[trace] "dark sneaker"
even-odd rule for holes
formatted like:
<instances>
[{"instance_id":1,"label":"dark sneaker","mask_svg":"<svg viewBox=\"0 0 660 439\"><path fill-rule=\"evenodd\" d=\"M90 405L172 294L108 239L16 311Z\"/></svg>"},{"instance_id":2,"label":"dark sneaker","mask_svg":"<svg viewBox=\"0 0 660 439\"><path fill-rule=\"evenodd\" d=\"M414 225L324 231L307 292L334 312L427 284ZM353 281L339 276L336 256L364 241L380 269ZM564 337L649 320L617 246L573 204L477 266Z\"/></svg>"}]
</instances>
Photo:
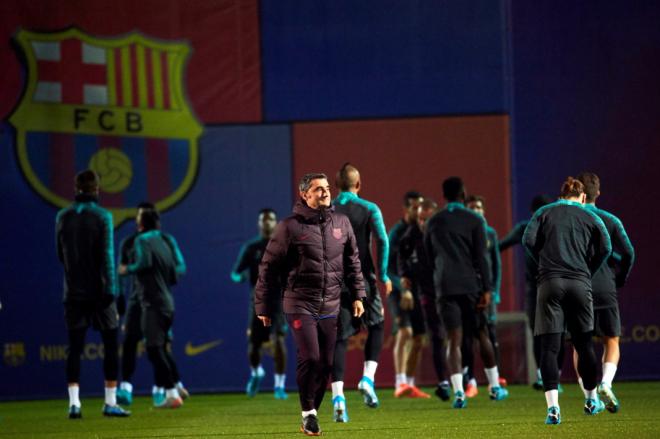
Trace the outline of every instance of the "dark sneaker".
<instances>
[{"instance_id":1,"label":"dark sneaker","mask_svg":"<svg viewBox=\"0 0 660 439\"><path fill-rule=\"evenodd\" d=\"M82 418L81 407L73 405L69 407L69 410L68 415L69 419L80 419Z\"/></svg>"},{"instance_id":2,"label":"dark sneaker","mask_svg":"<svg viewBox=\"0 0 660 439\"><path fill-rule=\"evenodd\" d=\"M447 401L450 399L451 393L451 389L448 383L441 383L443 384L438 384L435 391L436 396L442 400L443 401Z\"/></svg>"},{"instance_id":3,"label":"dark sneaker","mask_svg":"<svg viewBox=\"0 0 660 439\"><path fill-rule=\"evenodd\" d=\"M118 405L113 406L106 404L104 404L102 412L104 416L113 417L126 417L130 416L131 412L124 409Z\"/></svg>"},{"instance_id":4,"label":"dark sneaker","mask_svg":"<svg viewBox=\"0 0 660 439\"><path fill-rule=\"evenodd\" d=\"M321 430L319 425L317 416L312 414L311 414L303 418L303 422L301 426L301 432L308 436L321 436Z\"/></svg>"},{"instance_id":5,"label":"dark sneaker","mask_svg":"<svg viewBox=\"0 0 660 439\"><path fill-rule=\"evenodd\" d=\"M542 379L537 379L532 385L533 389L538 390L544 390L543 382Z\"/></svg>"}]
</instances>

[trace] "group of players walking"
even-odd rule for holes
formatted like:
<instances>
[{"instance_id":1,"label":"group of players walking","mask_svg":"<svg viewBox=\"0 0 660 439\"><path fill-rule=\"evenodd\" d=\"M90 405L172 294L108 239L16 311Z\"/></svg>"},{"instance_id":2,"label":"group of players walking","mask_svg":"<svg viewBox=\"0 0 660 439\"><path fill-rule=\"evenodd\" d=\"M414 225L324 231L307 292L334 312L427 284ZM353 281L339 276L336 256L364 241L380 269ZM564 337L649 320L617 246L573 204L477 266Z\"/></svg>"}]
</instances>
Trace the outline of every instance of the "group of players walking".
<instances>
[{"instance_id":1,"label":"group of players walking","mask_svg":"<svg viewBox=\"0 0 660 439\"><path fill-rule=\"evenodd\" d=\"M349 422L344 389L344 377L348 339L366 328L363 373L357 387L369 408L379 407L374 380L384 339L384 308L376 281L382 282L394 320L395 397L431 398L414 384L424 336L428 331L437 381L436 395L458 409L466 407L468 399L477 393L473 369L475 340L482 360L490 399L500 401L507 397L506 381L499 376L497 341L495 327L501 268L499 252L518 242L526 247L527 310L535 336L535 355L540 372L537 387L544 388L548 407L546 424L561 423L558 399L560 358L566 328L575 348L575 362L585 396L585 413L618 412L619 403L611 388L619 358L618 341L621 329L615 290L624 284L634 261L632 246L619 219L594 206L601 189L597 175L584 173L563 183L559 201L535 199L532 219L516 226L501 243L485 219L485 199L468 195L461 179L454 176L443 181L444 207L414 191L404 195L403 218L387 235L379 207L358 196L362 183L358 169L347 163L337 173L338 196L333 200L326 174L307 174L302 178L293 214L278 224L275 212L266 208L259 213L259 236L244 246L230 276L235 283L249 279L254 291L248 324L250 376L245 392L254 397L265 374L261 364L261 348L270 341L275 359L275 399L285 399L285 335L290 329L297 348L297 382L303 419L301 429L306 435L319 435L318 411L330 380L334 422ZM129 413L117 405L117 317L111 216L97 204L98 178L89 170L76 176L76 203L57 214L57 251L65 269L65 314L71 344L67 365L71 418L81 417L78 384L80 357L86 329L91 326L101 331L106 351L104 362L106 393L103 415L126 417ZM159 230L158 211L146 203L137 211L138 232L122 243L120 275L134 274L135 293L128 302L120 400L129 404L137 341L144 337L158 388L165 389L165 395L154 402L157 407L179 407L186 395L168 347L175 303L169 289L186 267L175 240ZM598 381L598 364L592 341L594 331L603 337L605 348L602 380ZM372 258L372 238L376 244L376 258Z\"/></svg>"},{"instance_id":2,"label":"group of players walking","mask_svg":"<svg viewBox=\"0 0 660 439\"><path fill-rule=\"evenodd\" d=\"M137 232L122 242L120 264L115 273L113 230L112 214L98 205L99 178L92 170L86 170L76 175L75 184L76 190L75 203L57 213L56 234L57 253L64 269L64 312L69 341L66 370L69 396L69 418L78 419L82 417L79 389L80 365L86 332L90 326L100 332L104 345L103 367L105 383L105 402L102 410L103 416L126 417L131 414L117 403L132 404L132 386L130 382L135 366L138 342L144 339L148 356L154 368L154 405L158 408L177 408L188 395L180 380L175 362L168 347L174 314L174 301L170 288L186 270L184 259L175 240L171 235L161 232L159 214L152 204L142 203L137 210ZM124 381L118 391L119 359L118 333L119 323L119 310L126 313L122 365ZM117 301L118 289L117 274L131 279L124 281L132 291L127 301Z\"/></svg>"}]
</instances>

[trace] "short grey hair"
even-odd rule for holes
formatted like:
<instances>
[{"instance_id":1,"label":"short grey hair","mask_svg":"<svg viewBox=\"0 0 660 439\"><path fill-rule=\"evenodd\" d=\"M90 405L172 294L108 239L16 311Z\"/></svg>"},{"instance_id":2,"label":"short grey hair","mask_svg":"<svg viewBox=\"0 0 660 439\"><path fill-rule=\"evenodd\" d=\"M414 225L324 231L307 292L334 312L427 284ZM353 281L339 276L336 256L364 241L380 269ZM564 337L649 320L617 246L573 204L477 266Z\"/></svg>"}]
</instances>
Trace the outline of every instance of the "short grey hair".
<instances>
[{"instance_id":1,"label":"short grey hair","mask_svg":"<svg viewBox=\"0 0 660 439\"><path fill-rule=\"evenodd\" d=\"M303 176L299 183L299 192L306 192L311 186L311 182L316 179L327 179L326 174L322 173L308 173Z\"/></svg>"}]
</instances>

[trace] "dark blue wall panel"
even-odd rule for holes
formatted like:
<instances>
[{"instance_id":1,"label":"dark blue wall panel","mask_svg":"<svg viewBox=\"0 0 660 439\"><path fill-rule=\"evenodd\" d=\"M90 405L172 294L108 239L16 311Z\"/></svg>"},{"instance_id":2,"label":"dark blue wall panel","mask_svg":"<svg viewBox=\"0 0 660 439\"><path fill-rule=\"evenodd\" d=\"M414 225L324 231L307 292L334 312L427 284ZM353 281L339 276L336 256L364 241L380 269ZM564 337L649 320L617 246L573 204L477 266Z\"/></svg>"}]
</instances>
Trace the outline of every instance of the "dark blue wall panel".
<instances>
[{"instance_id":1,"label":"dark blue wall panel","mask_svg":"<svg viewBox=\"0 0 660 439\"><path fill-rule=\"evenodd\" d=\"M657 124L660 119L660 83L657 76L660 71L660 9L657 2L647 1L582 2L528 1L513 1L512 16L512 33L514 72L513 139L513 164L517 218L529 217L528 203L537 192L557 195L565 177L588 169L601 177L601 197L598 204L622 218L637 252L637 261L628 284L620 294L624 332L620 376L641 378L654 376L643 358L660 355L657 310L660 305L660 296L654 293L658 239L652 239L660 210L653 200L657 193L657 171L660 166L660 138L657 134Z\"/></svg>"},{"instance_id":2,"label":"dark blue wall panel","mask_svg":"<svg viewBox=\"0 0 660 439\"><path fill-rule=\"evenodd\" d=\"M399 1L387 0L349 1L294 1L266 0L261 2L262 48L262 61L264 96L264 120L277 121L420 115L505 112L507 108L506 69L505 2L489 0L463 1Z\"/></svg>"},{"instance_id":3,"label":"dark blue wall panel","mask_svg":"<svg viewBox=\"0 0 660 439\"><path fill-rule=\"evenodd\" d=\"M163 215L163 228L177 238L188 266L188 272L175 288L176 312L174 328L174 349L184 381L192 389L212 389L241 390L249 373L246 354L246 323L250 290L246 284L237 285L230 283L229 274L242 243L257 234L257 214L262 207L272 207L282 215L289 215L292 204L290 127L270 125L262 126L207 128L200 142L200 168L194 187L183 201ZM0 315L0 342L5 358L0 363L0 398L28 396L64 396L66 391L62 351L50 346L64 346L67 342L63 318L61 272L54 249L54 219L57 210L36 197L17 168L11 129L3 124L0 170L1 187L10 188L0 198L5 233L1 243L0 299L4 305ZM99 336L89 334L89 359L83 360L82 391L86 394L102 392L101 362L96 353ZM135 379L138 391L148 391L152 382L151 366L143 355ZM219 346L197 356L187 356L184 352L185 343L199 345L216 340L223 341ZM116 230L116 242L133 231L135 224L128 222ZM295 364L290 360L289 377L293 376ZM272 371L271 360L264 360L267 370ZM270 372L265 386L272 385ZM26 354L21 360L20 344ZM12 355L20 364L12 365Z\"/></svg>"}]
</instances>

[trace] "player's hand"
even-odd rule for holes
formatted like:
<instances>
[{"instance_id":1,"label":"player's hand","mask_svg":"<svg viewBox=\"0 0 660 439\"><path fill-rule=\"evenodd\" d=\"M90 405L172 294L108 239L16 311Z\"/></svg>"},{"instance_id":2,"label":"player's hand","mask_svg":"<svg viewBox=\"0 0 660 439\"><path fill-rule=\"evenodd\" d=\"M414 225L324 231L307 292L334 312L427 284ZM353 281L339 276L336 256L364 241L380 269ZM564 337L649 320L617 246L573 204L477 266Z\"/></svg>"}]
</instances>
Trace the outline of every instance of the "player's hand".
<instances>
[{"instance_id":1,"label":"player's hand","mask_svg":"<svg viewBox=\"0 0 660 439\"><path fill-rule=\"evenodd\" d=\"M129 274L128 273L127 265L124 264L120 264L118 268L118 274L123 275Z\"/></svg>"},{"instance_id":2,"label":"player's hand","mask_svg":"<svg viewBox=\"0 0 660 439\"><path fill-rule=\"evenodd\" d=\"M484 309L490 304L491 298L491 293L492 292L488 291L481 296L478 303L477 304L477 309L479 310Z\"/></svg>"},{"instance_id":3,"label":"player's hand","mask_svg":"<svg viewBox=\"0 0 660 439\"><path fill-rule=\"evenodd\" d=\"M400 280L401 289L404 290L410 290L412 287L412 283L410 279L406 277L401 277Z\"/></svg>"},{"instance_id":4,"label":"player's hand","mask_svg":"<svg viewBox=\"0 0 660 439\"><path fill-rule=\"evenodd\" d=\"M400 301L400 306L402 310L412 310L414 307L414 298L412 293L410 290L406 290L402 293Z\"/></svg>"},{"instance_id":5,"label":"player's hand","mask_svg":"<svg viewBox=\"0 0 660 439\"><path fill-rule=\"evenodd\" d=\"M270 327L272 323L271 318L267 316L263 315L257 315L258 319L261 320L261 321L265 327Z\"/></svg>"},{"instance_id":6,"label":"player's hand","mask_svg":"<svg viewBox=\"0 0 660 439\"><path fill-rule=\"evenodd\" d=\"M364 306L362 300L355 300L352 305L353 311L353 317L360 318L364 313Z\"/></svg>"},{"instance_id":7,"label":"player's hand","mask_svg":"<svg viewBox=\"0 0 660 439\"><path fill-rule=\"evenodd\" d=\"M391 293L393 288L391 279L390 281L389 279L388 281L384 283L385 288L385 292L386 296L389 296Z\"/></svg>"}]
</instances>

